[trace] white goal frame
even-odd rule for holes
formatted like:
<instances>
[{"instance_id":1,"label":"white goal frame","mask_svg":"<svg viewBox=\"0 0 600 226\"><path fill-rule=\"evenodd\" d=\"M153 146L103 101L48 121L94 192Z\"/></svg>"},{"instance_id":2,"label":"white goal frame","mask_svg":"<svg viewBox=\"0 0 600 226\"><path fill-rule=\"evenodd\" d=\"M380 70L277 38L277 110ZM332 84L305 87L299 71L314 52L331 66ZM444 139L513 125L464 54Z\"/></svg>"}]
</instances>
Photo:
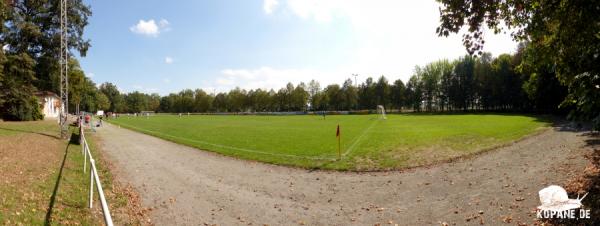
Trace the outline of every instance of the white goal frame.
<instances>
[{"instance_id":1,"label":"white goal frame","mask_svg":"<svg viewBox=\"0 0 600 226\"><path fill-rule=\"evenodd\" d=\"M140 116L147 116L145 117L154 116L155 114L155 112L153 111L141 111L140 114Z\"/></svg>"},{"instance_id":2,"label":"white goal frame","mask_svg":"<svg viewBox=\"0 0 600 226\"><path fill-rule=\"evenodd\" d=\"M377 105L377 114L379 115L379 119L383 119L383 120L387 119L384 106L382 105Z\"/></svg>"}]
</instances>

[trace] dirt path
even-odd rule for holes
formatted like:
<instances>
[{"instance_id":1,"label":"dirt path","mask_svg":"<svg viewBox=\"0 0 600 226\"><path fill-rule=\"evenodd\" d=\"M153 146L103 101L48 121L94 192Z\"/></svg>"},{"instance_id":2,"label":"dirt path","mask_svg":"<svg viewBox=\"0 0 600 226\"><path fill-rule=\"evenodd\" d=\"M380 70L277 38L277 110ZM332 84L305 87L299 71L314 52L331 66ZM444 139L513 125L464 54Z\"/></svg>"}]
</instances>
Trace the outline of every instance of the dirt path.
<instances>
[{"instance_id":1,"label":"dirt path","mask_svg":"<svg viewBox=\"0 0 600 226\"><path fill-rule=\"evenodd\" d=\"M446 223L459 225L474 224L498 225L507 220L513 225L520 222L532 222L535 218L534 209L539 203L537 192L548 184L562 184L585 167L587 161L581 148L585 143L580 133L557 129L552 129L514 144L469 159L401 172L356 173L309 171L234 159L184 146L107 124L97 131L102 140L102 150L116 166L115 173L122 182L131 183L141 194L143 206L155 208L151 213L152 221L158 225L199 225L203 223L225 225L253 224L286 225L304 224L309 225L371 225L375 224L424 225Z\"/></svg>"}]
</instances>

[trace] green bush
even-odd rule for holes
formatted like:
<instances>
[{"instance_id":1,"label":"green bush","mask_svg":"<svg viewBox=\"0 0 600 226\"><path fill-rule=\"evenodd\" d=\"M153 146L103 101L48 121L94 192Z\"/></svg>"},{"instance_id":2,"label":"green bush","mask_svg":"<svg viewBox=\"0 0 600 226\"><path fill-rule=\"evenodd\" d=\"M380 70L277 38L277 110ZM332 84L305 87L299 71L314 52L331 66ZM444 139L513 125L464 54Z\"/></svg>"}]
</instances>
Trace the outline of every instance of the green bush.
<instances>
[{"instance_id":1,"label":"green bush","mask_svg":"<svg viewBox=\"0 0 600 226\"><path fill-rule=\"evenodd\" d=\"M37 98L33 95L36 90L33 84L36 79L33 69L35 62L28 54L20 54L8 55L5 61L3 57L1 61L2 67L1 66L2 72L0 78L0 98L3 98L0 102L0 115L4 120L23 121L27 121L43 119L43 116L40 109Z\"/></svg>"},{"instance_id":2,"label":"green bush","mask_svg":"<svg viewBox=\"0 0 600 226\"><path fill-rule=\"evenodd\" d=\"M43 119L43 115L40 108L36 97L32 96L21 96L23 97L12 98L4 103L4 109L1 113L4 120L13 121L27 121L38 120Z\"/></svg>"}]
</instances>

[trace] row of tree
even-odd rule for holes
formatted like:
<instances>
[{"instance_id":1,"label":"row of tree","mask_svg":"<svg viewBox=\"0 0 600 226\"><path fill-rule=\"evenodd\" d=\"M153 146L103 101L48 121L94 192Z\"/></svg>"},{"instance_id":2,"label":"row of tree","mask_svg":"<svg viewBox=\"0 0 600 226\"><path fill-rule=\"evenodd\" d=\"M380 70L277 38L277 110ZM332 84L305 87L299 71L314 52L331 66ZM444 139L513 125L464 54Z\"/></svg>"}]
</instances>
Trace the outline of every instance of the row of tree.
<instances>
[{"instance_id":1,"label":"row of tree","mask_svg":"<svg viewBox=\"0 0 600 226\"><path fill-rule=\"evenodd\" d=\"M467 55L451 62L447 60L440 60L415 69L415 73L410 79L406 87L405 102L417 111L473 110L529 111L555 113L566 109L559 109L560 104L567 94L567 87L560 84L553 70L546 65L546 70L541 70L528 64L535 56L526 44L521 44L514 55L504 54L494 58L488 53L484 53L477 57ZM540 77L539 72L546 73Z\"/></svg>"},{"instance_id":2,"label":"row of tree","mask_svg":"<svg viewBox=\"0 0 600 226\"><path fill-rule=\"evenodd\" d=\"M543 112L554 113L559 111L559 105L567 93L567 87L561 85L554 75L550 66L543 70L526 65L533 55L523 43L514 55L504 54L494 58L487 52L478 57L467 55L453 61L439 60L423 66L417 66L406 84L400 79L390 83L383 75L376 80L368 78L359 85L354 85L351 79L347 79L342 85L332 84L322 87L316 80L295 85L290 83L278 90L253 89L247 90L238 88L215 94L210 94L201 89L192 90L188 89L161 97L157 94L147 94L136 92L121 94L115 85L108 83L102 84L99 89L109 100L111 106L106 110L117 112L135 112L146 111L169 112L257 112L327 110L334 111L376 109L376 105L382 105L387 109L410 109L416 111L452 111L479 110ZM547 73L539 76L538 71Z\"/></svg>"}]
</instances>

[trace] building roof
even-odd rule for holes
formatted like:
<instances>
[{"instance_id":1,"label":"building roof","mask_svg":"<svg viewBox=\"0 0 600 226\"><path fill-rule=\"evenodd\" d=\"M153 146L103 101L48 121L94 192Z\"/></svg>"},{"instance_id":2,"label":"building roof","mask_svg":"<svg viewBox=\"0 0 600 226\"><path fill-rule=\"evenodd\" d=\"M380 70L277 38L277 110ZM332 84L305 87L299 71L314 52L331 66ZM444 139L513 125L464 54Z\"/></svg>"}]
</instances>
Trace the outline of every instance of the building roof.
<instances>
[{"instance_id":1,"label":"building roof","mask_svg":"<svg viewBox=\"0 0 600 226\"><path fill-rule=\"evenodd\" d=\"M53 96L51 97L61 98L58 95L52 92L48 91L37 91L39 92L35 92L34 95L40 97Z\"/></svg>"}]
</instances>

